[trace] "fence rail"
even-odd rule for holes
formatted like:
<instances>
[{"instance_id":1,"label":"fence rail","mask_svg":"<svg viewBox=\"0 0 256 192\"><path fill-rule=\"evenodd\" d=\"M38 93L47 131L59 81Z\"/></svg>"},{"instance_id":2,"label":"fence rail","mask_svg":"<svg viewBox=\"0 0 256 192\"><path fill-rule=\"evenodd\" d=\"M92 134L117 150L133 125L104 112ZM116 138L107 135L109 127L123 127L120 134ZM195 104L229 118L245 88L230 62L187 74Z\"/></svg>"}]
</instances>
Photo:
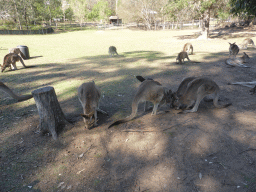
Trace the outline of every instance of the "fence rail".
<instances>
[{"instance_id":1,"label":"fence rail","mask_svg":"<svg viewBox=\"0 0 256 192\"><path fill-rule=\"evenodd\" d=\"M0 30L0 34L5 34L16 35L33 34L47 34L52 33L55 31L51 28L43 28L45 29L31 30Z\"/></svg>"}]
</instances>

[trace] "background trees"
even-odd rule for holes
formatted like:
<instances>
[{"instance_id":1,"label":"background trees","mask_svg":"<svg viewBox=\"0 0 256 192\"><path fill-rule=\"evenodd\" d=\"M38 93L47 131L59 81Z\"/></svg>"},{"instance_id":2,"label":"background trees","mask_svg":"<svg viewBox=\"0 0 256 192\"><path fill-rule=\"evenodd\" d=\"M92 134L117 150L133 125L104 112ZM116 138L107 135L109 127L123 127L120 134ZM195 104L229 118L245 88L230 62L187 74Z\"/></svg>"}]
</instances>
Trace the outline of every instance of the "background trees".
<instances>
[{"instance_id":1,"label":"background trees","mask_svg":"<svg viewBox=\"0 0 256 192\"><path fill-rule=\"evenodd\" d=\"M65 19L78 21L82 27L83 22L92 21L98 22L100 21L107 22L110 15L118 15L125 22L132 22L143 23L148 30L153 29L156 24L161 21L162 22L169 21L179 23L185 21L190 21L199 19L203 21L203 29L209 34L209 28L210 18L220 18L225 19L231 16L235 15L241 18L250 18L256 15L256 1L246 0L157 0L159 1L151 0L2 0L0 6L0 22L14 25L14 27L21 29L25 26L27 27L37 23L42 23L43 22L51 24L54 18Z\"/></svg>"}]
</instances>

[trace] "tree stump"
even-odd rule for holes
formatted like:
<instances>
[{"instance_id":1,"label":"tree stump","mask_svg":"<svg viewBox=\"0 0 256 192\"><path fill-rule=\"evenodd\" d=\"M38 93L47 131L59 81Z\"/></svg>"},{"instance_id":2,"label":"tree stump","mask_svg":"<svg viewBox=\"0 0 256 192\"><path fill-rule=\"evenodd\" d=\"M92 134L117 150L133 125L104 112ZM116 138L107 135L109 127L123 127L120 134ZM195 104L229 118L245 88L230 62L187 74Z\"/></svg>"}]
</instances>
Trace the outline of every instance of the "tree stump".
<instances>
[{"instance_id":1,"label":"tree stump","mask_svg":"<svg viewBox=\"0 0 256 192\"><path fill-rule=\"evenodd\" d=\"M65 125L65 124L69 123L66 119L64 114L59 104L55 91L53 87L48 86L48 87L41 88L33 91L32 94L36 104L38 111L40 119L39 128L40 132L44 133L49 132L52 136L55 141L57 138L57 134Z\"/></svg>"}]
</instances>

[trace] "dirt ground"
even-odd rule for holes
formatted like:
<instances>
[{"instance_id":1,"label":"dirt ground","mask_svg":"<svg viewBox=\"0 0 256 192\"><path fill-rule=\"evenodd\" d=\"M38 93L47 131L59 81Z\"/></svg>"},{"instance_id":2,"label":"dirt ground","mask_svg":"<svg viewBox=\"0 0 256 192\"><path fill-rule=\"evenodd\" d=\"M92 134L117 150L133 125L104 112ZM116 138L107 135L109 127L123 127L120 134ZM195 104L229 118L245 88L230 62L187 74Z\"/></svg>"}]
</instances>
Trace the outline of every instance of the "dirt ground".
<instances>
[{"instance_id":1,"label":"dirt ground","mask_svg":"<svg viewBox=\"0 0 256 192\"><path fill-rule=\"evenodd\" d=\"M117 112L124 98L121 96L116 98L105 95L101 100L101 108L109 113L109 117L99 113L99 126L88 130L84 130L84 124L81 118L77 118L74 124L67 125L59 135L59 139L55 141L48 135L43 136L37 132L38 118L36 107L32 113L25 113L16 118L22 118L26 120L18 121L20 129L15 129L16 134L9 135L5 131L1 132L2 137L9 137L5 144L1 143L0 162L1 171L0 176L0 191L15 191L19 192L32 191L119 191L139 191L144 192L148 191L195 192L203 191L226 192L252 192L256 190L256 95L249 94L250 88L237 85L228 85L229 82L256 80L256 49L249 47L246 52L251 58L247 65L251 68L230 67L225 64L223 57L219 57L215 54L207 55L201 63L184 63L179 71L171 70L178 65L163 61L162 73L151 76L145 73L140 75L153 78L165 85L169 85L174 92L183 78L189 76L205 76L213 79L221 87L220 102L225 103L232 102L232 106L222 109L216 109L211 102L202 101L197 113L178 114L179 110L171 109L169 113L152 116L150 111L143 113L143 105L140 105L138 116L132 121L107 129L108 125L114 120L118 119L118 116L113 117ZM227 39L238 36L255 38L255 31L251 29L250 33L236 33L225 28L211 32L212 38ZM127 86L126 97L132 97L136 88ZM130 114L131 110L130 106L122 106L124 112L121 117ZM61 103L61 107L65 106L65 113L71 103ZM205 44L210 46L215 42L212 40L205 40ZM208 50L195 50L195 55ZM227 57L228 51L218 54ZM169 110L167 105L158 111ZM196 38L193 36L181 37L187 39ZM66 113L67 117L71 118L73 114ZM3 121L3 130L8 129ZM241 56L243 51L241 50L238 55ZM77 100L77 106L81 105Z\"/></svg>"}]
</instances>

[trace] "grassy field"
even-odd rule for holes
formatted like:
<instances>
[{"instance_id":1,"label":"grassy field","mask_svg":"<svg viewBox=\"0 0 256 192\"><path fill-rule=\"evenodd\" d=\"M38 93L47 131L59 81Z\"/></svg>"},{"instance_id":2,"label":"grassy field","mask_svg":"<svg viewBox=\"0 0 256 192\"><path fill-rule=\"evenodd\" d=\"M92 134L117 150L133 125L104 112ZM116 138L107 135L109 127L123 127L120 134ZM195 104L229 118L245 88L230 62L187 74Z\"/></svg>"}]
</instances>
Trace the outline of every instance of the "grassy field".
<instances>
[{"instance_id":1,"label":"grassy field","mask_svg":"<svg viewBox=\"0 0 256 192\"><path fill-rule=\"evenodd\" d=\"M246 98L247 94L240 88L227 88L227 82L237 81L239 77L244 80L251 80L255 77L253 67L251 71L234 72L223 64L228 57L229 42L235 42L240 43L244 37L253 37L249 34L233 36L229 34L207 40L196 40L198 30L156 31L109 30L103 31L89 30L47 35L22 35L0 36L0 59L8 53L8 49L21 45L28 46L31 59L23 60L29 68L24 69L21 64L17 63L18 70L14 71L7 70L0 74L0 80L20 95L27 94L36 89L46 86L53 86L62 109L65 114L77 114L83 111L77 97L77 89L82 83L94 80L101 90L102 95L100 108L109 113L109 117L100 116L99 126L91 130L84 130L82 119L62 132L57 142L46 136L37 135L39 117L34 99L18 103L0 90L0 159L1 163L0 182L0 191L103 191L107 190L120 191L173 191L166 190L166 186L180 191L193 190L211 191L211 185L217 191L231 191L239 185L240 180L247 183L243 189L256 189L253 175L244 171L223 188L219 188L218 180L222 175L216 173L215 177L208 177L200 183L194 176L199 174L200 170L208 170L201 161L213 152L214 145L205 145L203 152L196 148L194 150L201 160L196 161L192 158L183 156L183 160L188 159L183 168L175 165L181 160L174 160L166 154L173 154L173 158L184 155L192 143L187 143L186 147L182 148L183 154L179 152L180 142L189 139L191 134L195 138L207 133L207 137L200 137L195 143L205 143L215 137L211 135L210 130L198 134L199 128L187 133L191 126L207 128L212 126L219 129L226 133L227 129L224 125L230 123L235 127L243 126L250 129L255 119L255 110L246 113L248 119L237 123L233 123L234 112L223 110L222 116L214 112L204 119L196 114L190 114L181 118L172 112L171 117L167 115L160 121L147 115L141 119L133 120L132 128L149 129L156 129L179 125L180 130L174 129L165 133L130 135L124 135L115 128L113 132L106 129L107 123L130 114L131 110L131 102L139 83L135 76L140 75L153 78L175 91L183 78L188 76L203 75L215 78L215 80L229 97L239 92L241 98ZM195 54L190 56L191 60L201 62L196 64L186 62L182 65L175 64L176 57L186 42L192 42ZM240 99L235 108L244 110L244 106L255 106L254 99L241 104ZM109 57L107 48L112 45L116 46L119 56ZM187 169L191 169L193 162L196 166L195 170L190 170L194 175L185 174ZM256 56L253 49L248 49L249 53L254 62ZM198 185L187 188L188 184L193 178ZM183 122L194 122L189 128L182 127ZM238 139L234 141L245 145L247 141ZM225 166L219 161L220 167L215 167L216 172ZM171 144L177 147L177 151L171 151ZM218 123L211 122L213 117L219 119ZM182 181L187 182L173 181L181 175ZM224 122L224 116L230 118L230 122ZM222 138L216 136L216 147L220 143L217 139ZM227 143L229 151L233 152L233 148ZM84 159L77 157L85 152ZM243 119L240 111L237 117ZM230 175L238 171L232 170ZM228 158L232 159L232 153ZM152 174L152 178L146 179Z\"/></svg>"}]
</instances>

